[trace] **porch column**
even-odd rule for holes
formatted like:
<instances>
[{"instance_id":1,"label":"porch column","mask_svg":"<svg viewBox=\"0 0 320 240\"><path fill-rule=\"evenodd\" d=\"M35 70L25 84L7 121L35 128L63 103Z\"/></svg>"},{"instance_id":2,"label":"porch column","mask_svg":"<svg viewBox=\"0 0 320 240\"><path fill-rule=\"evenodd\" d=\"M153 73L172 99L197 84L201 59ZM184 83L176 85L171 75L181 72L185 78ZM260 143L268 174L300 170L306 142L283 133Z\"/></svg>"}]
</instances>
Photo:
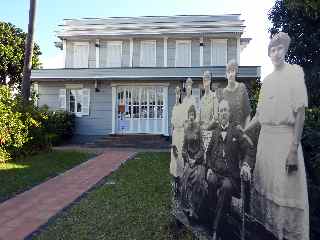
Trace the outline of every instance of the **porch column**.
<instances>
[{"instance_id":1,"label":"porch column","mask_svg":"<svg viewBox=\"0 0 320 240\"><path fill-rule=\"evenodd\" d=\"M117 101L116 86L112 86L112 134L115 134L116 132L116 105Z\"/></svg>"},{"instance_id":2,"label":"porch column","mask_svg":"<svg viewBox=\"0 0 320 240\"><path fill-rule=\"evenodd\" d=\"M162 131L165 136L169 136L168 127L168 107L169 109L168 102L168 86L164 86L166 87L163 87L163 112L162 127Z\"/></svg>"},{"instance_id":3,"label":"porch column","mask_svg":"<svg viewBox=\"0 0 320 240\"><path fill-rule=\"evenodd\" d=\"M164 67L167 67L167 52L168 50L167 45L168 37L165 37L164 40L164 45L163 50L164 48L164 54L163 52L164 56Z\"/></svg>"},{"instance_id":4,"label":"porch column","mask_svg":"<svg viewBox=\"0 0 320 240\"><path fill-rule=\"evenodd\" d=\"M203 48L203 42L204 40L202 36L200 39L200 47L199 45L200 52L200 56L199 54L200 58L199 56L200 60L200 66L201 66L205 65L203 63L203 52L204 54L203 50L204 46Z\"/></svg>"},{"instance_id":5,"label":"porch column","mask_svg":"<svg viewBox=\"0 0 320 240\"><path fill-rule=\"evenodd\" d=\"M95 43L95 51L96 57L95 62L96 60L95 64L96 62L95 67L98 68L99 68L100 64L99 65L100 57L100 41L97 39Z\"/></svg>"},{"instance_id":6,"label":"porch column","mask_svg":"<svg viewBox=\"0 0 320 240\"><path fill-rule=\"evenodd\" d=\"M129 67L133 67L133 38L130 38L130 41L129 52L130 50L129 55Z\"/></svg>"}]
</instances>

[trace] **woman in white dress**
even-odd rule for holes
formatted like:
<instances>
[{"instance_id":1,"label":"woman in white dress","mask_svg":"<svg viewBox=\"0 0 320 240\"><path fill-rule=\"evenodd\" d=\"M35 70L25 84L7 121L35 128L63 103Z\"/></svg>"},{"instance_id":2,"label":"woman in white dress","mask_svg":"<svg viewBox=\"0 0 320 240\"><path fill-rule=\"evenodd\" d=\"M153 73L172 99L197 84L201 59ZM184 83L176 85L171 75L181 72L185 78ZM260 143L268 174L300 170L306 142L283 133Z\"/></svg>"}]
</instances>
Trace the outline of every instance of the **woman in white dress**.
<instances>
[{"instance_id":1,"label":"woman in white dress","mask_svg":"<svg viewBox=\"0 0 320 240\"><path fill-rule=\"evenodd\" d=\"M198 105L196 99L192 94L192 88L193 82L191 78L187 78L185 86L186 86L186 95L183 100L182 103L182 104L184 111L184 116L183 114L184 121L188 120L188 110L193 104L196 108L196 111L198 111Z\"/></svg>"},{"instance_id":2,"label":"woman in white dress","mask_svg":"<svg viewBox=\"0 0 320 240\"><path fill-rule=\"evenodd\" d=\"M182 153L183 138L184 126L184 121L182 117L181 119L181 114L182 114L184 109L183 109L181 104L180 103L181 94L181 90L179 86L177 86L175 90L176 97L176 101L174 107L173 105L171 121L172 131L172 147L171 154L170 171L171 175L175 178L180 178L182 175L184 166L181 153Z\"/></svg>"},{"instance_id":3,"label":"woman in white dress","mask_svg":"<svg viewBox=\"0 0 320 240\"><path fill-rule=\"evenodd\" d=\"M305 108L308 104L306 87L304 80L304 74L302 68L296 65L292 65L285 63L285 57L290 41L288 34L282 32L275 35L271 40L268 49L268 54L274 66L274 71L265 78L262 85L256 114L244 131L245 132L257 124L261 124L261 129L259 137L255 168L253 174L253 187L251 203L252 205L252 213L256 219L279 240L285 239L290 240L309 240L309 208L305 168L302 149L300 141L304 123L305 113Z\"/></svg>"},{"instance_id":4,"label":"woman in white dress","mask_svg":"<svg viewBox=\"0 0 320 240\"><path fill-rule=\"evenodd\" d=\"M200 122L202 130L203 140L204 146L206 150L211 138L212 132L211 130L208 130L213 121L217 121L217 116L218 100L216 96L215 92L211 91L210 87L211 83L211 78L210 73L209 71L205 71L203 77L203 86L205 91L204 94L201 99L200 104Z\"/></svg>"}]
</instances>

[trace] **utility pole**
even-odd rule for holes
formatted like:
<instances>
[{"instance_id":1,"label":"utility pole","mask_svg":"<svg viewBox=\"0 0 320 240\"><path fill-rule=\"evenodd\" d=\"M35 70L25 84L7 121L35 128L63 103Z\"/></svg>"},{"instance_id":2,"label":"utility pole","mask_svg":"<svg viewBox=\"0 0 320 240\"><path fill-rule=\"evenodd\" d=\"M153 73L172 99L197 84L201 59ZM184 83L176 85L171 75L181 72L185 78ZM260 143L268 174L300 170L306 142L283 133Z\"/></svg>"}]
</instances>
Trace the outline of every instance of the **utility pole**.
<instances>
[{"instance_id":1,"label":"utility pole","mask_svg":"<svg viewBox=\"0 0 320 240\"><path fill-rule=\"evenodd\" d=\"M28 32L25 45L25 50L24 65L23 69L22 90L22 94L24 105L28 102L30 95L30 79L32 64L32 59L34 43L34 30L35 20L36 4L36 0L30 0L29 19L28 28Z\"/></svg>"}]
</instances>

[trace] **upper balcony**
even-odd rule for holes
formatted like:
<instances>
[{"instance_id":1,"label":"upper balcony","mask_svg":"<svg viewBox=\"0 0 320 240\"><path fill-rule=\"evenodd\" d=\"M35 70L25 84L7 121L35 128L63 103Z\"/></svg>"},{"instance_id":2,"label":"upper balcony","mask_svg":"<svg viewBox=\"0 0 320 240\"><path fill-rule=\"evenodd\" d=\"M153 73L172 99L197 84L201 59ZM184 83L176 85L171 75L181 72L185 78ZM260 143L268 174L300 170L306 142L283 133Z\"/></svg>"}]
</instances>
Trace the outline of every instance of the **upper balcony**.
<instances>
[{"instance_id":1,"label":"upper balcony","mask_svg":"<svg viewBox=\"0 0 320 240\"><path fill-rule=\"evenodd\" d=\"M248 44L250 40L241 38L245 26L238 13L233 15L189 15L175 16L143 17L131 17L76 19L65 19L57 32L57 36L63 41L59 45L65 52L65 68L72 68L138 67L198 67L210 65L214 66L225 65L228 60L235 59L240 63L240 53L244 46Z\"/></svg>"}]
</instances>

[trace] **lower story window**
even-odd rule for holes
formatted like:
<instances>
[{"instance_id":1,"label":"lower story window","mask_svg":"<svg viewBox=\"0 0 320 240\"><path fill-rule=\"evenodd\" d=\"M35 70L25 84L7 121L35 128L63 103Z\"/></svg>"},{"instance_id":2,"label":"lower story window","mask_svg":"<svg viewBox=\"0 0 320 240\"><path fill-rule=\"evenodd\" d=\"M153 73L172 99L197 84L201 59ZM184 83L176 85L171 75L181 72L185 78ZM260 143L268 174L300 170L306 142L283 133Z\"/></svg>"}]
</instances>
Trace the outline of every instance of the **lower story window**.
<instances>
[{"instance_id":1,"label":"lower story window","mask_svg":"<svg viewBox=\"0 0 320 240\"><path fill-rule=\"evenodd\" d=\"M82 90L75 90L69 89L67 93L69 96L69 102L68 106L69 108L68 110L73 113L81 113L82 111Z\"/></svg>"},{"instance_id":2,"label":"lower story window","mask_svg":"<svg viewBox=\"0 0 320 240\"><path fill-rule=\"evenodd\" d=\"M64 89L60 89L59 94L59 108L70 112L75 114L76 116L80 116L89 115L90 97L90 89L88 88L80 88L74 89L66 88Z\"/></svg>"}]
</instances>

